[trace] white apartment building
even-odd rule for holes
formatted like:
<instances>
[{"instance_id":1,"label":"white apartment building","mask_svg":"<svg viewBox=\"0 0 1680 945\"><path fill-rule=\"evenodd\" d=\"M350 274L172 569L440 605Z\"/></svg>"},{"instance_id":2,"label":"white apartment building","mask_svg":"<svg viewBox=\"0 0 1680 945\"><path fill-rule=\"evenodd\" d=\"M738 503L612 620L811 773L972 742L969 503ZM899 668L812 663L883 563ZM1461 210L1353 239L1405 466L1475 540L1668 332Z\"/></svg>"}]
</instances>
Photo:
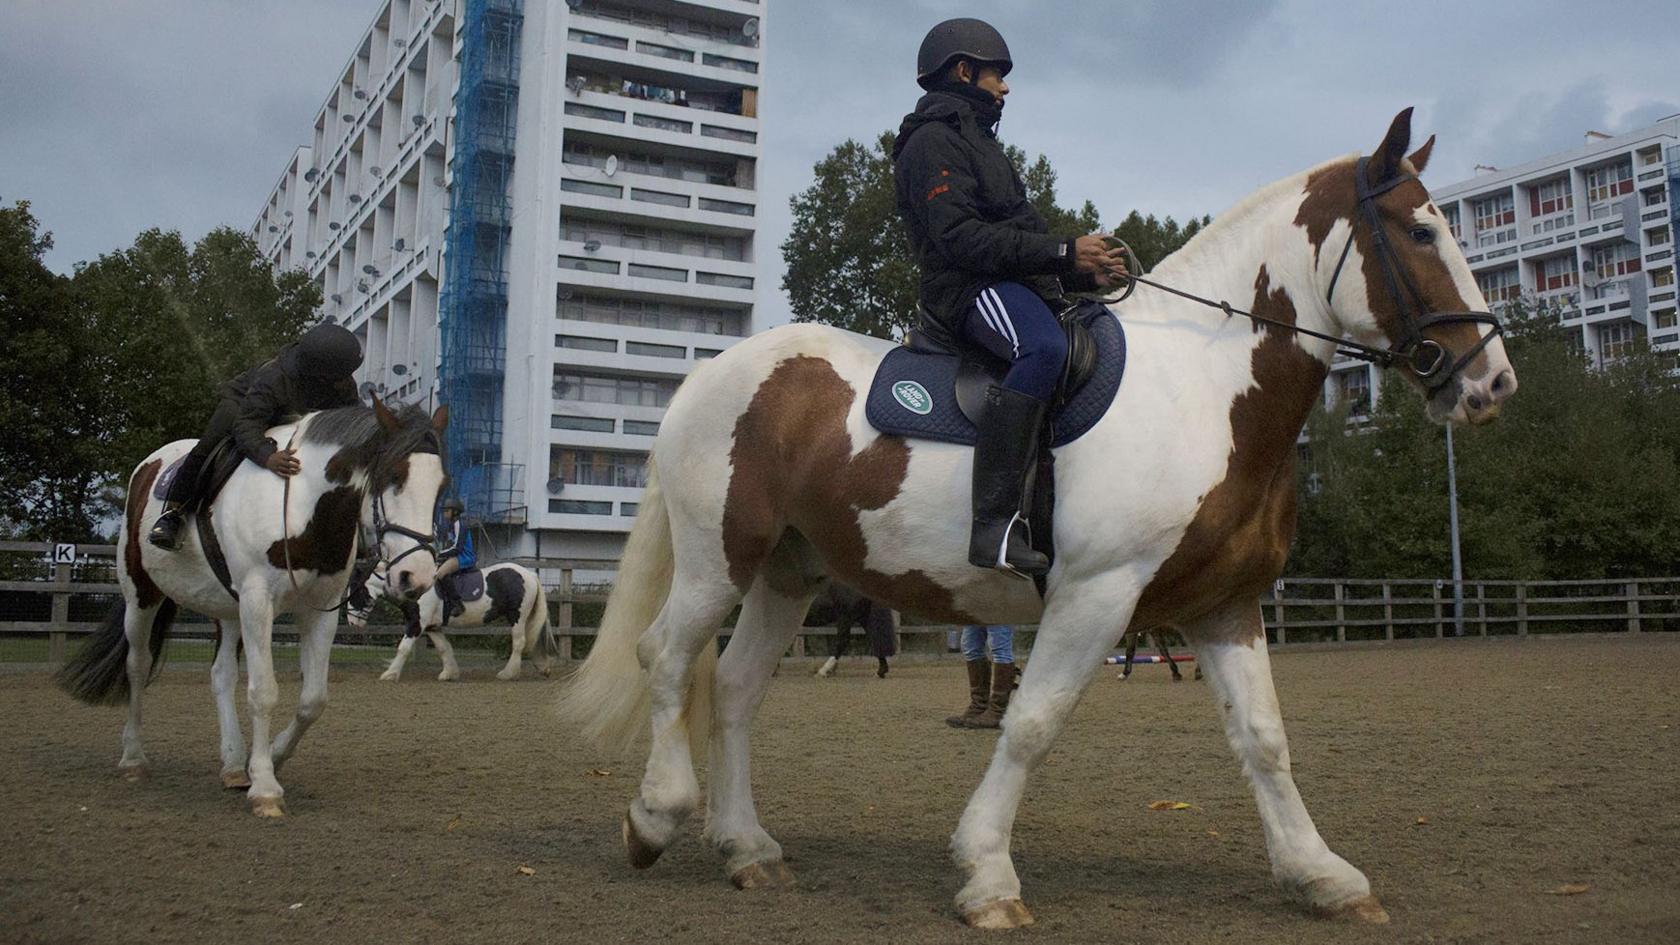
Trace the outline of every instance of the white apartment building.
<instances>
[{"instance_id":1,"label":"white apartment building","mask_svg":"<svg viewBox=\"0 0 1680 945\"><path fill-rule=\"evenodd\" d=\"M1507 169L1487 169L1471 179L1430 189L1432 197L1456 235L1490 308L1518 298L1555 308L1595 365L1619 357L1641 338L1659 350L1680 350L1680 326L1677 322L1674 247L1676 225L1680 222L1680 118L1677 114L1644 129L1618 136L1588 133L1583 147ZM1363 362L1340 360L1327 383L1326 400L1345 398L1369 406L1378 388L1376 370Z\"/></svg>"},{"instance_id":2,"label":"white apartment building","mask_svg":"<svg viewBox=\"0 0 1680 945\"><path fill-rule=\"evenodd\" d=\"M293 155L252 230L264 252L281 267L302 266L322 285L325 314L359 334L367 351L363 390L399 400L447 402L451 411L448 458L454 486L505 557L617 558L646 477L648 449L671 394L693 366L750 333L756 304L758 96L765 4L750 0L385 0L316 117L313 140Z\"/></svg>"}]
</instances>

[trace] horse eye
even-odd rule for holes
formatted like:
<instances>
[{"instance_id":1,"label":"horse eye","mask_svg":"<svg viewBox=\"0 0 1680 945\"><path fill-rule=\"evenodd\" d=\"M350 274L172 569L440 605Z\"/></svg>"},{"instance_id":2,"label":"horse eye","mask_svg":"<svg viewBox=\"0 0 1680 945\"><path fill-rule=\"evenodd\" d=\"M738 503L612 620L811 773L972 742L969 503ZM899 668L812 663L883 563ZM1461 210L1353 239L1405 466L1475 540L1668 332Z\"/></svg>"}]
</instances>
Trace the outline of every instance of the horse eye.
<instances>
[{"instance_id":1,"label":"horse eye","mask_svg":"<svg viewBox=\"0 0 1680 945\"><path fill-rule=\"evenodd\" d=\"M1417 243L1425 245L1432 244L1435 238L1434 232L1430 227L1413 227L1409 232L1410 237Z\"/></svg>"}]
</instances>

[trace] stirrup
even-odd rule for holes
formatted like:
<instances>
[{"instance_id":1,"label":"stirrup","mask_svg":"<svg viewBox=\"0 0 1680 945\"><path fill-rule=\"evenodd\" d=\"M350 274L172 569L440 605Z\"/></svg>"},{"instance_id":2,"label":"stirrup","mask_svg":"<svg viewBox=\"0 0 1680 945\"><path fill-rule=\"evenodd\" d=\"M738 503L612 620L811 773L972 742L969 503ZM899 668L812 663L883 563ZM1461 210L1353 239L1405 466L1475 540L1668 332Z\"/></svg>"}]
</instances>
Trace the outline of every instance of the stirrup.
<instances>
[{"instance_id":1,"label":"stirrup","mask_svg":"<svg viewBox=\"0 0 1680 945\"><path fill-rule=\"evenodd\" d=\"M999 548L994 569L1020 579L1030 581L1034 579L1033 575L1016 567L1008 561L1008 552L1011 539L1015 532L1016 525L1020 525L1026 531L1025 541L1030 552L1039 553L1031 547L1031 524L1017 511L1005 530Z\"/></svg>"}]
</instances>

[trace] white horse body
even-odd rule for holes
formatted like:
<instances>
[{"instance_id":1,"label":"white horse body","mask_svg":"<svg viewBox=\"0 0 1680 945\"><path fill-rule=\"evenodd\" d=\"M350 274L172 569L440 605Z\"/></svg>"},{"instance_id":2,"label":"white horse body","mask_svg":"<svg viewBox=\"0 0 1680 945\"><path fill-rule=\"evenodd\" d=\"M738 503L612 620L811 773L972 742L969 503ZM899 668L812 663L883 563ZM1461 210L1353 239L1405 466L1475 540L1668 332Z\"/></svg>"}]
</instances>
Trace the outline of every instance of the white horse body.
<instances>
[{"instance_id":1,"label":"white horse body","mask_svg":"<svg viewBox=\"0 0 1680 945\"><path fill-rule=\"evenodd\" d=\"M1008 850L1014 819L1030 771L1043 759L1080 694L1127 629L1173 623L1197 651L1233 748L1253 786L1277 881L1313 911L1387 919L1362 873L1328 849L1296 791L1269 665L1257 596L1282 569L1294 525L1296 439L1330 366L1333 344L1144 288L1124 306L1128 367L1115 401L1094 429L1056 452L1056 557L1042 604L1030 583L967 564L971 449L881 435L864 420L864 395L889 344L829 328L791 325L751 337L695 371L668 409L652 455L653 474L594 648L564 697L562 710L590 736L620 741L651 715L652 745L642 786L623 823L632 865L651 866L701 799L690 747L709 744L706 832L738 887L790 882L779 844L760 826L751 794L747 730L772 673L825 573L896 609L961 623L1039 623L1039 633L992 760L951 841L966 881L955 902L966 922L987 928L1030 923ZM1427 160L1431 144L1405 160L1410 112L1393 124L1371 172L1345 158L1266 187L1223 216L1151 276L1294 326L1376 347L1414 350L1425 326L1430 344L1466 354L1445 373L1418 371L1432 417L1485 423L1517 386L1502 345L1471 312L1487 312L1460 250L1414 175ZM719 659L709 641L736 602L743 606L729 646ZM1401 267L1413 299L1383 287L1390 265ZM1365 199L1361 175L1382 197Z\"/></svg>"}]
</instances>

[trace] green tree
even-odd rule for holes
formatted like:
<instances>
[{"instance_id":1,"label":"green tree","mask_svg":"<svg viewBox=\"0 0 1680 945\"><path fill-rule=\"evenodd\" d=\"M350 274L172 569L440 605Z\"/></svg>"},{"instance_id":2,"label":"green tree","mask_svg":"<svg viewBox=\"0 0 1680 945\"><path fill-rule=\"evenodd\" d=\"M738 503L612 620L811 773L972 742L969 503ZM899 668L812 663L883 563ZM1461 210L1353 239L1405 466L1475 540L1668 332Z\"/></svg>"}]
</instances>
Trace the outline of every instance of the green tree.
<instances>
[{"instance_id":1,"label":"green tree","mask_svg":"<svg viewBox=\"0 0 1680 945\"><path fill-rule=\"evenodd\" d=\"M782 286L790 298L795 321L825 323L884 338L894 337L915 324L920 273L897 210L891 154L896 135L889 130L870 145L847 139L815 166L813 185L792 197L793 227L782 247L786 268ZM1008 144L1004 150L1022 178L1028 196L1056 236L1071 237L1100 230L1098 209L1087 199L1075 210L1058 204L1055 169L1043 154L1032 160L1019 148ZM1147 266L1179 246L1203 226L1206 219L1181 229L1170 217L1165 224L1133 213L1122 225L1145 241Z\"/></svg>"},{"instance_id":2,"label":"green tree","mask_svg":"<svg viewBox=\"0 0 1680 945\"><path fill-rule=\"evenodd\" d=\"M1181 227L1171 215L1160 221L1152 214L1145 216L1134 209L1112 232L1132 247L1146 271L1154 269L1161 261L1181 247L1211 222L1211 216L1194 219Z\"/></svg>"}]
</instances>

